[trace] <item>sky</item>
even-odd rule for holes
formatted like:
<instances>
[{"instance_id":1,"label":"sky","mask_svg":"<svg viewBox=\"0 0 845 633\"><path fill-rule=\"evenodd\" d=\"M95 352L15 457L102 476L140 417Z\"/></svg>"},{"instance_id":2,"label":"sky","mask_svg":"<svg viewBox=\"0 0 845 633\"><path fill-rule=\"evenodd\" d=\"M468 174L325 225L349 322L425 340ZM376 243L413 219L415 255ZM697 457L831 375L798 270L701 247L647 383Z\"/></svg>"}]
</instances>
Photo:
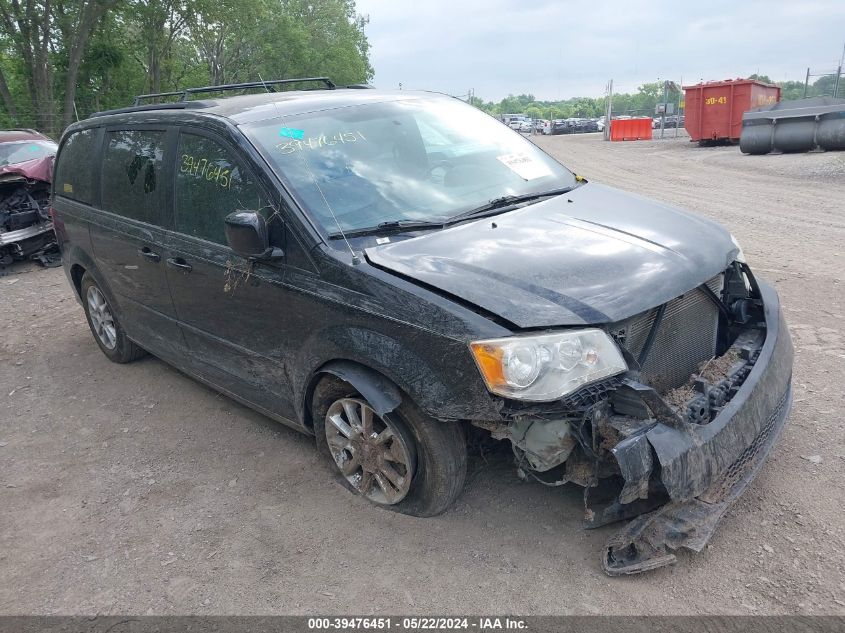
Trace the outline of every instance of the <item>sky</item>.
<instances>
[{"instance_id":1,"label":"sky","mask_svg":"<svg viewBox=\"0 0 845 633\"><path fill-rule=\"evenodd\" d=\"M358 14L370 16L365 31L370 42L375 87L434 90L464 96L471 88L480 99L498 101L509 94L531 93L539 100L556 100L579 96L602 96L609 78L614 80L614 92L634 92L641 83L667 79L686 84L765 73L774 80L803 80L808 66L813 73L835 72L845 44L845 0L739 0L611 1L523 0L356 0Z\"/></svg>"}]
</instances>

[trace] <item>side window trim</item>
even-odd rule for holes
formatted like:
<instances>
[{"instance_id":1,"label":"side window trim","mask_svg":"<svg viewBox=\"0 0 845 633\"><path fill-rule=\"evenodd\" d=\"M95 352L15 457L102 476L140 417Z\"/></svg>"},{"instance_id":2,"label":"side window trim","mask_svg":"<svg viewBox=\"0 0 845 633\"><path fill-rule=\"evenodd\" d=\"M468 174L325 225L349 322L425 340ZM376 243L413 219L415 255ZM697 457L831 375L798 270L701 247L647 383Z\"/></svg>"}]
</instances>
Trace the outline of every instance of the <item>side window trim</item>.
<instances>
[{"instance_id":1,"label":"side window trim","mask_svg":"<svg viewBox=\"0 0 845 633\"><path fill-rule=\"evenodd\" d=\"M92 196L91 205L98 209L102 209L101 202L102 160L104 150L103 145L105 137L105 126L100 126L95 129L95 134L92 171Z\"/></svg>"},{"instance_id":2,"label":"side window trim","mask_svg":"<svg viewBox=\"0 0 845 633\"><path fill-rule=\"evenodd\" d=\"M169 125L166 130L164 142L164 153L162 180L164 189L159 222L159 226L165 230L170 230L174 223L176 186L174 173L179 161L177 157L179 137L179 126Z\"/></svg>"}]
</instances>

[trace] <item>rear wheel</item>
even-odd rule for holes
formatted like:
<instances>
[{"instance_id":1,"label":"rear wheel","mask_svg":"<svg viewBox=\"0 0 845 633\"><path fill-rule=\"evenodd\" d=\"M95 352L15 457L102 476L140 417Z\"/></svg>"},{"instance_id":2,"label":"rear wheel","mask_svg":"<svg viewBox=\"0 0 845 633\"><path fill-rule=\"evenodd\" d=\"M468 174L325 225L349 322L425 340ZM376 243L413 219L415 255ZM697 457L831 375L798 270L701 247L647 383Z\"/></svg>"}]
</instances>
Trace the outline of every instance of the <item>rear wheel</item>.
<instances>
[{"instance_id":1,"label":"rear wheel","mask_svg":"<svg viewBox=\"0 0 845 633\"><path fill-rule=\"evenodd\" d=\"M95 340L103 353L112 361L118 363L125 363L130 362L145 355L145 351L127 338L104 294L91 276L86 272L81 281L81 290L82 300L87 320Z\"/></svg>"},{"instance_id":2,"label":"rear wheel","mask_svg":"<svg viewBox=\"0 0 845 633\"><path fill-rule=\"evenodd\" d=\"M369 403L349 385L333 378L327 378L320 382L314 394L312 409L316 439L319 451L327 456L347 487L375 504L399 512L416 516L434 516L446 510L462 491L466 473L466 444L462 430L457 423L436 421L428 417L405 397L397 410L379 417Z\"/></svg>"}]
</instances>

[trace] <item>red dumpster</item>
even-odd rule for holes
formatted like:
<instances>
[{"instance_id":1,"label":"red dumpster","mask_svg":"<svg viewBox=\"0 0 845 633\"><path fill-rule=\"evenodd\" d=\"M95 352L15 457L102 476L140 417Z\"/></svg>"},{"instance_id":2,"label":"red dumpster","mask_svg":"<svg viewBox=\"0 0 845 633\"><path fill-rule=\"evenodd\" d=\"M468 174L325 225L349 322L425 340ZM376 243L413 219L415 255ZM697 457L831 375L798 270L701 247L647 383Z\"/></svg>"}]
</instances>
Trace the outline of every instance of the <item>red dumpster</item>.
<instances>
[{"instance_id":1,"label":"red dumpster","mask_svg":"<svg viewBox=\"0 0 845 633\"><path fill-rule=\"evenodd\" d=\"M612 119L610 126L610 133L611 141L642 140L648 140L652 139L652 118L644 118L618 119Z\"/></svg>"},{"instance_id":2,"label":"red dumpster","mask_svg":"<svg viewBox=\"0 0 845 633\"><path fill-rule=\"evenodd\" d=\"M755 80L742 79L702 83L691 86L684 86L685 96L684 111L685 127L692 141L704 142L713 141L738 141L741 133L743 113L753 108L780 102L781 92L780 87Z\"/></svg>"}]
</instances>

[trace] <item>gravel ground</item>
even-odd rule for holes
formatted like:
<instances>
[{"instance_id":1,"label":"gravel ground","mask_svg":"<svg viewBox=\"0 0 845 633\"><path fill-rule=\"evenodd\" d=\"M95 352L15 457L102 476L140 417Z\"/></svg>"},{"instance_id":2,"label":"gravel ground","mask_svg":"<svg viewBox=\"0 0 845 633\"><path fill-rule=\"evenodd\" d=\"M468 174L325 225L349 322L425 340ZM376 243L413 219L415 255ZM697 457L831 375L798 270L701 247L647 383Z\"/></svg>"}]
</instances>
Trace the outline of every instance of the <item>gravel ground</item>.
<instances>
[{"instance_id":1,"label":"gravel ground","mask_svg":"<svg viewBox=\"0 0 845 633\"><path fill-rule=\"evenodd\" d=\"M0 285L0 614L254 614L311 613L736 614L845 614L844 436L842 425L845 343L843 316L845 153L745 157L735 147L700 149L683 140L612 144L585 136L538 138L537 142L585 177L686 207L724 223L739 238L754 269L779 287L796 344L795 407L781 441L755 483L724 519L710 546L699 555L680 554L678 565L635 578L610 579L600 571L599 551L615 529L581 530L581 493L575 488L554 489L518 482L506 454L475 455L469 484L455 507L439 518L417 519L382 511L347 493L317 457L310 439L261 417L150 357L125 367L109 363L96 347L61 270L18 265Z\"/></svg>"}]
</instances>

